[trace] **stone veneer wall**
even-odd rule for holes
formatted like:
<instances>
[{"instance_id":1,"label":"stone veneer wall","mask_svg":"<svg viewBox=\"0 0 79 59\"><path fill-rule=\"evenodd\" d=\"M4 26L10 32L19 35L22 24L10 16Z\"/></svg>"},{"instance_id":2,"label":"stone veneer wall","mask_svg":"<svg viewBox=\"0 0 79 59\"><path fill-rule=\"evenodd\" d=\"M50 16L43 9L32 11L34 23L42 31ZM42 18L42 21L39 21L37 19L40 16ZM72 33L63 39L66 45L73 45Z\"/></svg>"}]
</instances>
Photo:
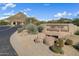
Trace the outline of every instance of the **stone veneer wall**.
<instances>
[{"instance_id":1,"label":"stone veneer wall","mask_svg":"<svg viewBox=\"0 0 79 59\"><path fill-rule=\"evenodd\" d=\"M67 35L73 35L75 31L77 30L77 26L72 24L44 24L43 26L44 26L44 30L43 31L46 35L53 35L53 36L58 36L60 38L67 36ZM49 30L49 31L47 30L48 28L51 29L48 25L51 25L52 26L53 25L54 26L55 25L56 26L56 25L58 26L58 25L61 26L61 25L66 26L68 27L68 31L66 27L66 31L63 30L62 32L60 29L58 32L57 30L53 30L53 27L52 30ZM57 28L58 29L58 28ZM53 30L53 31L52 30Z\"/></svg>"}]
</instances>

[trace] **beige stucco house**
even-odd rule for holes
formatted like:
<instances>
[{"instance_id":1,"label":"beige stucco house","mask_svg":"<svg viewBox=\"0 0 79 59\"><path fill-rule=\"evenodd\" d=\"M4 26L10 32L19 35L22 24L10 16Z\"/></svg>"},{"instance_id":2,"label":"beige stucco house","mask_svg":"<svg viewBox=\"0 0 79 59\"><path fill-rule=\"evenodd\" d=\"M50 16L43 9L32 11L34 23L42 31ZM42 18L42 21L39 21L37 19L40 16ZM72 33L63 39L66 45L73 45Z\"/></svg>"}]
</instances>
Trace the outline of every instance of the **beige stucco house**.
<instances>
[{"instance_id":1,"label":"beige stucco house","mask_svg":"<svg viewBox=\"0 0 79 59\"><path fill-rule=\"evenodd\" d=\"M10 25L23 25L27 22L26 21L28 18L26 15L20 12L16 14L8 18L7 17L7 21L8 21Z\"/></svg>"},{"instance_id":2,"label":"beige stucco house","mask_svg":"<svg viewBox=\"0 0 79 59\"><path fill-rule=\"evenodd\" d=\"M46 24L41 24L45 27L44 28L43 32L48 36L50 36L60 38L70 35L73 35L77 29L77 26L70 23L69 24L65 23L48 23Z\"/></svg>"},{"instance_id":3,"label":"beige stucco house","mask_svg":"<svg viewBox=\"0 0 79 59\"><path fill-rule=\"evenodd\" d=\"M17 19L13 19L15 20L10 20L9 24L10 23L12 25L24 25L25 23L25 21L23 20Z\"/></svg>"}]
</instances>

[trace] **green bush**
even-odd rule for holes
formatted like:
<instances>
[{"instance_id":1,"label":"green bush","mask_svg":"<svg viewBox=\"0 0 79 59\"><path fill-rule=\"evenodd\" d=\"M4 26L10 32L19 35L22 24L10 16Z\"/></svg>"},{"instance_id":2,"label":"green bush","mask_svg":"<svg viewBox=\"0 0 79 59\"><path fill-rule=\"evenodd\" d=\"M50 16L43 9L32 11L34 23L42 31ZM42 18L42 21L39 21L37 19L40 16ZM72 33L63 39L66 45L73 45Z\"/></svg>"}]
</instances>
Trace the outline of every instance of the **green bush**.
<instances>
[{"instance_id":1,"label":"green bush","mask_svg":"<svg viewBox=\"0 0 79 59\"><path fill-rule=\"evenodd\" d=\"M30 23L30 25L29 23L26 27L26 30L28 30L28 33L34 34L38 33L38 30L36 25Z\"/></svg>"},{"instance_id":2,"label":"green bush","mask_svg":"<svg viewBox=\"0 0 79 59\"><path fill-rule=\"evenodd\" d=\"M79 18L74 18L72 22L74 24L78 26L79 26Z\"/></svg>"},{"instance_id":3,"label":"green bush","mask_svg":"<svg viewBox=\"0 0 79 59\"><path fill-rule=\"evenodd\" d=\"M3 21L5 20L1 20L0 23L0 25L8 25L10 23Z\"/></svg>"},{"instance_id":4,"label":"green bush","mask_svg":"<svg viewBox=\"0 0 79 59\"><path fill-rule=\"evenodd\" d=\"M59 41L57 40L54 41L54 46L59 46Z\"/></svg>"},{"instance_id":5,"label":"green bush","mask_svg":"<svg viewBox=\"0 0 79 59\"><path fill-rule=\"evenodd\" d=\"M69 39L67 39L65 43L65 45L73 45L73 41Z\"/></svg>"},{"instance_id":6,"label":"green bush","mask_svg":"<svg viewBox=\"0 0 79 59\"><path fill-rule=\"evenodd\" d=\"M50 46L49 49L54 52L57 53L64 54L64 52L61 47L54 46Z\"/></svg>"},{"instance_id":7,"label":"green bush","mask_svg":"<svg viewBox=\"0 0 79 59\"><path fill-rule=\"evenodd\" d=\"M75 45L72 46L75 48L75 49L79 51L79 43Z\"/></svg>"},{"instance_id":8,"label":"green bush","mask_svg":"<svg viewBox=\"0 0 79 59\"><path fill-rule=\"evenodd\" d=\"M63 47L64 45L63 39L59 39L59 47Z\"/></svg>"},{"instance_id":9,"label":"green bush","mask_svg":"<svg viewBox=\"0 0 79 59\"><path fill-rule=\"evenodd\" d=\"M79 35L79 30L75 32L75 35Z\"/></svg>"},{"instance_id":10,"label":"green bush","mask_svg":"<svg viewBox=\"0 0 79 59\"><path fill-rule=\"evenodd\" d=\"M64 45L64 43L62 39L57 39L59 40L54 41L54 45L59 47L63 47Z\"/></svg>"},{"instance_id":11,"label":"green bush","mask_svg":"<svg viewBox=\"0 0 79 59\"><path fill-rule=\"evenodd\" d=\"M42 26L38 26L38 32L42 32L43 28Z\"/></svg>"},{"instance_id":12,"label":"green bush","mask_svg":"<svg viewBox=\"0 0 79 59\"><path fill-rule=\"evenodd\" d=\"M22 28L17 28L18 33L22 32L24 29Z\"/></svg>"}]
</instances>

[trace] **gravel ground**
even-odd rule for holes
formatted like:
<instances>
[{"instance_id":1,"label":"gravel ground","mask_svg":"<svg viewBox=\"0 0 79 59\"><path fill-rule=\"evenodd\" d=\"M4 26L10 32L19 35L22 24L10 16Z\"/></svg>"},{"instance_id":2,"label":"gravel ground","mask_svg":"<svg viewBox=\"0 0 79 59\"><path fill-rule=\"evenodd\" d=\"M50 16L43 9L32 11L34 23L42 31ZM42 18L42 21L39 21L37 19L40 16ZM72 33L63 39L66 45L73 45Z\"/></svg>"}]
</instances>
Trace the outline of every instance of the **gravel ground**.
<instances>
[{"instance_id":1,"label":"gravel ground","mask_svg":"<svg viewBox=\"0 0 79 59\"><path fill-rule=\"evenodd\" d=\"M18 55L23 56L79 56L79 52L71 46L65 46L63 47L64 53L65 54L57 54L49 50L48 46L45 45L41 43L34 43L34 41L33 41L36 36L32 35L25 34L27 33L25 32L19 33L15 32L11 37L10 41L13 47L16 51ZM72 38L74 42L75 43L79 42L79 36L72 36ZM70 37L69 36L69 38L70 38Z\"/></svg>"},{"instance_id":2,"label":"gravel ground","mask_svg":"<svg viewBox=\"0 0 79 59\"><path fill-rule=\"evenodd\" d=\"M22 36L20 34L20 36L16 33L12 35L10 41L14 49L15 49L19 56L49 56L56 55L50 51L48 47L48 46L45 45L41 43L36 43L33 41L36 36L34 35L28 35L24 36L25 34Z\"/></svg>"}]
</instances>

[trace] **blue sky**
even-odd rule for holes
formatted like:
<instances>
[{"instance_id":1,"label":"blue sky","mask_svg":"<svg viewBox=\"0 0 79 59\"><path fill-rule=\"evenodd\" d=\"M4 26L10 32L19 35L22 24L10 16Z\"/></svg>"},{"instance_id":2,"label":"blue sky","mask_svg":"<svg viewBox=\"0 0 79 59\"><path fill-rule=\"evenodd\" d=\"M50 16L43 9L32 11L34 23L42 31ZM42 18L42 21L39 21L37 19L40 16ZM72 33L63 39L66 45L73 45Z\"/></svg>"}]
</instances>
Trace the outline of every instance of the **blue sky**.
<instances>
[{"instance_id":1,"label":"blue sky","mask_svg":"<svg viewBox=\"0 0 79 59\"><path fill-rule=\"evenodd\" d=\"M44 20L48 21L46 20L58 19L62 17L67 18L75 18L78 13L79 15L79 4L77 3L6 3L4 4L0 4L0 19L6 18L10 16L11 15L13 15L19 12L23 12L25 14L29 17L30 16L35 17L39 20Z\"/></svg>"}]
</instances>

